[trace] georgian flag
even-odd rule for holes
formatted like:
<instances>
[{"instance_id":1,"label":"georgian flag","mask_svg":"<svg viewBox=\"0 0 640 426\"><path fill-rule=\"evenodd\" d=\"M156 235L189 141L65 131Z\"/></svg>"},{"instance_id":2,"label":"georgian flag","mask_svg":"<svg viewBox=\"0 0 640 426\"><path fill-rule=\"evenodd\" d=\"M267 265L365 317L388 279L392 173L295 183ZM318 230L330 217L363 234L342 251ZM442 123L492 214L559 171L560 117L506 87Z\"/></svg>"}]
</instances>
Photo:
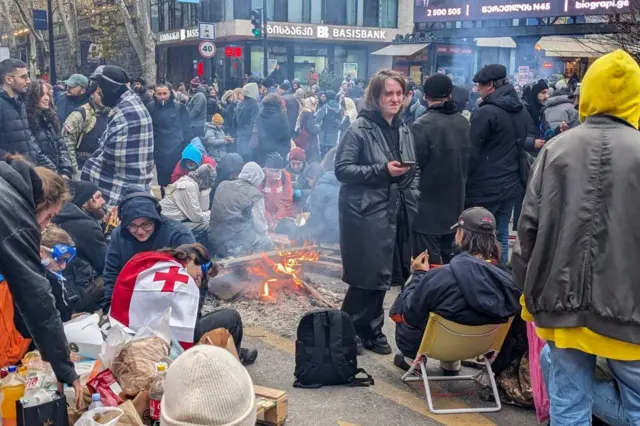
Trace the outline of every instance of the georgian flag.
<instances>
[{"instance_id":1,"label":"georgian flag","mask_svg":"<svg viewBox=\"0 0 640 426\"><path fill-rule=\"evenodd\" d=\"M194 333L198 312L200 295L198 286L180 262L167 253L151 252L145 252L137 255L127 262L118 276L114 287L110 315L117 321L135 331L165 312L170 306L171 310L170 327L174 338L186 349L194 345Z\"/></svg>"}]
</instances>

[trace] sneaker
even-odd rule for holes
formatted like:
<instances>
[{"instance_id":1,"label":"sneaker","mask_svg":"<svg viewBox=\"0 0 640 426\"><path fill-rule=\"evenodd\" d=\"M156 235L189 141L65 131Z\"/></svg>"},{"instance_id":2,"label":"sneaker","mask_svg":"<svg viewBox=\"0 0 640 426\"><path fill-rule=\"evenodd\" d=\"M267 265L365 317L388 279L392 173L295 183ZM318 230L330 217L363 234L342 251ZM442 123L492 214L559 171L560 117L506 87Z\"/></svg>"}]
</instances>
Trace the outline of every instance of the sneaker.
<instances>
[{"instance_id":1,"label":"sneaker","mask_svg":"<svg viewBox=\"0 0 640 426\"><path fill-rule=\"evenodd\" d=\"M258 350L254 349L241 348L239 352L239 357L242 364L246 366L253 364L256 360L258 355Z\"/></svg>"},{"instance_id":2,"label":"sneaker","mask_svg":"<svg viewBox=\"0 0 640 426\"><path fill-rule=\"evenodd\" d=\"M407 362L403 354L399 352L397 352L394 357L394 362L393 360L394 365L404 371L408 371L410 369L410 365Z\"/></svg>"},{"instance_id":3,"label":"sneaker","mask_svg":"<svg viewBox=\"0 0 640 426\"><path fill-rule=\"evenodd\" d=\"M392 349L386 340L380 340L375 341L367 341L363 342L364 348L378 354L387 355L392 353Z\"/></svg>"}]
</instances>

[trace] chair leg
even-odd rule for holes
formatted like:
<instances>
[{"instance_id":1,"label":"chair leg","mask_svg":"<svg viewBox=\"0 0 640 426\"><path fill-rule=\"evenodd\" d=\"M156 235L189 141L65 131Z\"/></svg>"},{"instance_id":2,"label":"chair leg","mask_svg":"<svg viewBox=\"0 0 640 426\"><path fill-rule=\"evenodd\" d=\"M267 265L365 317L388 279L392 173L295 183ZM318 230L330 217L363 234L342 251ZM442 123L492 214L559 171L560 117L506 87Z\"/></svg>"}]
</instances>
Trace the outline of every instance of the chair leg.
<instances>
[{"instance_id":1,"label":"chair leg","mask_svg":"<svg viewBox=\"0 0 640 426\"><path fill-rule=\"evenodd\" d=\"M469 408L447 409L436 409L433 404L432 394L430 390L428 374L426 370L426 358L422 358L420 362L422 380L424 385L427 403L430 411L435 414L456 414L473 413L496 412L501 410L501 403L497 386L493 372L489 361L485 358L485 368L490 380L491 385L494 397L496 401L496 406L490 407ZM444 381L453 378L447 377L438 377L431 377L431 381ZM466 376L464 377L456 377L455 379L469 380L474 382L476 381L475 376ZM413 372L417 363L414 362L410 371ZM403 381L408 382L405 378L408 373L403 376ZM416 377L415 379L420 379Z\"/></svg>"},{"instance_id":2,"label":"chair leg","mask_svg":"<svg viewBox=\"0 0 640 426\"><path fill-rule=\"evenodd\" d=\"M416 358L411 365L410 369L402 376L402 381L406 383L406 382L410 382L420 380L420 378L418 377L413 376L413 374L416 368L419 364L419 359L421 358ZM420 357L420 355L417 356Z\"/></svg>"}]
</instances>

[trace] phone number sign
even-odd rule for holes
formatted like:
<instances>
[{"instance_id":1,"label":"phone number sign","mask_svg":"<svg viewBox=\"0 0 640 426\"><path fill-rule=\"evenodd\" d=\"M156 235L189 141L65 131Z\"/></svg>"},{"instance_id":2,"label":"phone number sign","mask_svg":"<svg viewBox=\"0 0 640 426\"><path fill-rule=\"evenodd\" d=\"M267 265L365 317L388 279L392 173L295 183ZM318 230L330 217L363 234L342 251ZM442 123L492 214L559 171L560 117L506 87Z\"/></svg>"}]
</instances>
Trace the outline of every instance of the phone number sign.
<instances>
[{"instance_id":1,"label":"phone number sign","mask_svg":"<svg viewBox=\"0 0 640 426\"><path fill-rule=\"evenodd\" d=\"M520 18L533 18L597 14L598 15L624 13L629 13L630 0L550 0L546 1L540 0L535 1L517 0L415 0L414 21L419 22L458 21L467 20L507 19Z\"/></svg>"}]
</instances>

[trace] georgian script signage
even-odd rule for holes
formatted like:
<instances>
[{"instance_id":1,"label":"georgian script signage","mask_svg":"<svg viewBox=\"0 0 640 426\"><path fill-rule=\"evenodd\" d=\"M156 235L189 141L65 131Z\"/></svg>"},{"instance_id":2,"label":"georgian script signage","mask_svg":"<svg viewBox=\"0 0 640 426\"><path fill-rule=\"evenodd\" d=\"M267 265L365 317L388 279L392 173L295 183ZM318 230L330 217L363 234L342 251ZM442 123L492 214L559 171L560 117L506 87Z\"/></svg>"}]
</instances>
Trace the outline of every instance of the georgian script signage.
<instances>
[{"instance_id":1,"label":"georgian script signage","mask_svg":"<svg viewBox=\"0 0 640 426\"><path fill-rule=\"evenodd\" d=\"M356 28L336 26L315 25L311 24L277 23L267 24L267 35L275 37L283 37L336 40L382 41L387 41L387 30L383 29L367 28Z\"/></svg>"},{"instance_id":2,"label":"georgian script signage","mask_svg":"<svg viewBox=\"0 0 640 426\"><path fill-rule=\"evenodd\" d=\"M199 39L199 32L198 28L191 28L189 29L183 29L179 30L160 33L158 35L158 43L160 44L191 40Z\"/></svg>"}]
</instances>

